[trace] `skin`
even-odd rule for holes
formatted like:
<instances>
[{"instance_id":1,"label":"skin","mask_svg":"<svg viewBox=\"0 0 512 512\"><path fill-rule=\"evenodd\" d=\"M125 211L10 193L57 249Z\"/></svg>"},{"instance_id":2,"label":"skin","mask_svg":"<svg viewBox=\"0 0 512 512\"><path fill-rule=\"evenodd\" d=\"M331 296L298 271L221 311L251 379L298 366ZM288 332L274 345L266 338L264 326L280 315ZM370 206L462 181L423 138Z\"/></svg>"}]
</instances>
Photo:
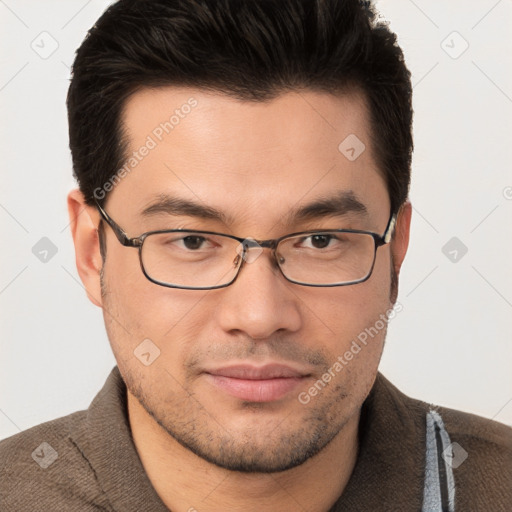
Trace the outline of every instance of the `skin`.
<instances>
[{"instance_id":1,"label":"skin","mask_svg":"<svg viewBox=\"0 0 512 512\"><path fill-rule=\"evenodd\" d=\"M357 459L359 411L375 380L387 330L383 329L306 405L297 400L298 392L307 391L350 346L352 341L392 306L396 292L392 285L392 269L397 277L408 246L411 206L408 202L401 208L392 242L378 249L373 273L368 281L347 287L313 288L289 283L277 270L268 249L243 267L238 279L229 287L207 291L170 289L152 283L141 273L137 250L121 246L109 226L105 227L107 255L103 266L96 229L101 221L96 209L85 204L82 194L76 189L67 196L78 270L91 302L102 308L111 346L128 389L128 412L135 445L152 485L168 508L175 511L223 511L328 510L344 490ZM266 103L249 103L196 89L168 87L136 92L126 103L123 118L132 152L143 145L149 133L192 96L199 104L108 194L105 209L131 238L149 230L180 228L209 230L266 240L306 229L353 228L383 233L389 220L390 202L386 186L372 153L365 100L355 92L337 97L312 91L288 92ZM292 364L307 373L296 389L275 401L255 403L236 398L212 385L203 368L243 362L259 365L272 361ZM367 207L367 216L352 214L285 223L288 211L337 191L351 191ZM139 214L162 191L215 208L230 216L229 222L163 214L144 218ZM367 149L354 161L349 161L337 147L351 133L364 142ZM135 348L147 337L162 351L150 366L144 366L134 355Z\"/></svg>"}]
</instances>

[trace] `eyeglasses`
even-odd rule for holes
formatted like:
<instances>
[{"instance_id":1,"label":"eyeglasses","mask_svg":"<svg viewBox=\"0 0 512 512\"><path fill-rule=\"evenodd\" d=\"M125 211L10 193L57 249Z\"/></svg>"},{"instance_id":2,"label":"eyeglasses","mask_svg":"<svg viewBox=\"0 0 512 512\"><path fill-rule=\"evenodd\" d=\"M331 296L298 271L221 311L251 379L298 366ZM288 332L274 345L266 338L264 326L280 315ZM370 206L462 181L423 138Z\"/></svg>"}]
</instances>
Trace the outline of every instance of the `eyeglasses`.
<instances>
[{"instance_id":1,"label":"eyeglasses","mask_svg":"<svg viewBox=\"0 0 512 512\"><path fill-rule=\"evenodd\" d=\"M376 258L377 248L390 242L396 222L396 214L391 215L383 235L361 230L341 229L314 230L294 233L272 240L256 240L208 231L173 229L146 232L135 238L129 238L120 226L96 203L101 217L111 227L122 246L138 248L141 269L148 280L159 285L172 288L205 290L227 287L235 281L244 263L253 261L266 248L272 250L274 260L285 279L299 285L317 287L344 286L364 282L371 276Z\"/></svg>"}]
</instances>

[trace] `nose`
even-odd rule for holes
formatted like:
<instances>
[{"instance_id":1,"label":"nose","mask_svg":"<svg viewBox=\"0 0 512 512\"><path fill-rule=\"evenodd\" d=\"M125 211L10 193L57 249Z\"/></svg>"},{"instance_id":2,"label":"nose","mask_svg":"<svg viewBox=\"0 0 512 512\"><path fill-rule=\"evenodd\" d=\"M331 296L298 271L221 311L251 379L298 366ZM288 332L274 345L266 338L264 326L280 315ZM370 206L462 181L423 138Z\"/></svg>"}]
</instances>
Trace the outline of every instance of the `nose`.
<instances>
[{"instance_id":1,"label":"nose","mask_svg":"<svg viewBox=\"0 0 512 512\"><path fill-rule=\"evenodd\" d=\"M248 249L244 259L243 265L235 282L222 290L217 309L217 319L222 329L226 332L235 333L242 333L254 339L263 339L268 338L278 331L285 331L294 332L300 329L302 322L300 310L300 301L292 288L297 286L285 280L276 264L271 249L262 250L254 247Z\"/></svg>"}]
</instances>

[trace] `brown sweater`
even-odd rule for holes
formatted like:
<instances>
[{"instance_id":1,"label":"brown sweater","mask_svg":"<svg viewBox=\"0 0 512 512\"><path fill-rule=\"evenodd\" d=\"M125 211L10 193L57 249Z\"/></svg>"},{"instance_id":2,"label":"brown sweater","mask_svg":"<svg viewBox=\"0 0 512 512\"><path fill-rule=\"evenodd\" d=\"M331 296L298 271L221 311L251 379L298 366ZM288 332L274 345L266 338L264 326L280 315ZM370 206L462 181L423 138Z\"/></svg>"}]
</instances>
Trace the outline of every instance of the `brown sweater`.
<instances>
[{"instance_id":1,"label":"brown sweater","mask_svg":"<svg viewBox=\"0 0 512 512\"><path fill-rule=\"evenodd\" d=\"M432 406L404 395L379 373L372 391L363 405L360 426L360 448L356 465L346 488L330 512L353 511L463 511L512 512L512 429L502 424L458 411ZM88 409L39 425L0 442L0 512L111 512L164 512L168 511L157 495L144 471L131 437L126 408L126 389L116 366Z\"/></svg>"}]
</instances>

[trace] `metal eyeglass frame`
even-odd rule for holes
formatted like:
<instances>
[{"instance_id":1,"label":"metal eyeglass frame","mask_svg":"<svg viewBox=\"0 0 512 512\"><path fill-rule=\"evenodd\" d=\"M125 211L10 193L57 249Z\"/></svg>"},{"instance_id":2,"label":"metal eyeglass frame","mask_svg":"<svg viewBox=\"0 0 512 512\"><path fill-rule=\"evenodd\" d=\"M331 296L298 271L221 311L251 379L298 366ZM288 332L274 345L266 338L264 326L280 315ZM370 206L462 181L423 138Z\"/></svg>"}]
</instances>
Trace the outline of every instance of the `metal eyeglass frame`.
<instances>
[{"instance_id":1,"label":"metal eyeglass frame","mask_svg":"<svg viewBox=\"0 0 512 512\"><path fill-rule=\"evenodd\" d=\"M96 200L95 204L103 220L110 226L120 243L124 246L138 248L140 265L143 273L149 281L164 287L197 290L206 290L223 288L229 286L237 279L245 260L245 254L248 248L257 245L262 248L268 248L272 250L274 259L283 277L289 282L303 286L318 287L329 287L346 286L360 283L369 279L372 274L376 258L377 249L382 246L388 244L391 240L396 223L396 214L391 213L386 229L382 235L372 232L361 230L343 229L311 230L291 233L276 239L259 240L237 237L232 235L210 231L181 229L148 231L134 238L128 237L124 230L113 220L99 204ZM198 287L174 285L153 279L146 271L142 259L142 247L145 239L152 234L171 233L178 233L180 232L219 235L236 240L241 243L244 249L238 269L232 280L225 284L206 287ZM336 233L357 233L369 235L373 237L375 245L373 260L370 270L365 277L357 280L332 284L314 284L296 281L286 276L281 267L276 252L277 246L282 240L300 235L331 232Z\"/></svg>"}]
</instances>

